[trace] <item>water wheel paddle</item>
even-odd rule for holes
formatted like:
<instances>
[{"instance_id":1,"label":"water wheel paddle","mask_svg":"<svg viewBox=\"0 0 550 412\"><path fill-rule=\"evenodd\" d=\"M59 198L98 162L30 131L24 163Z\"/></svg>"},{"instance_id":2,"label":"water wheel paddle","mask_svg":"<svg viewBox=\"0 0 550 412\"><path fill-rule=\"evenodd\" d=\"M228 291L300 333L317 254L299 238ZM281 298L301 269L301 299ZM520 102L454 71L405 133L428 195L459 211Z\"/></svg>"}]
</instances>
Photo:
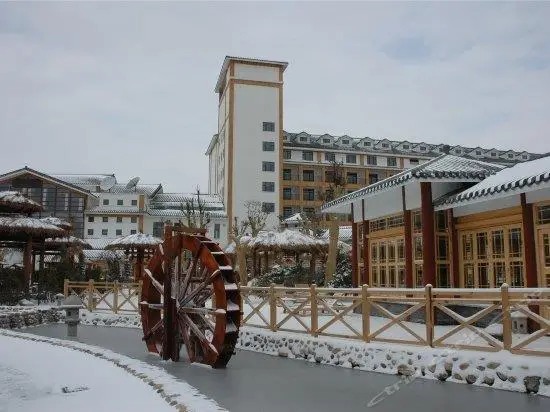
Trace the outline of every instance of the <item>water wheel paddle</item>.
<instances>
[{"instance_id":1,"label":"water wheel paddle","mask_svg":"<svg viewBox=\"0 0 550 412\"><path fill-rule=\"evenodd\" d=\"M140 310L145 343L149 351L160 354L163 359L179 360L183 348L189 361L206 364L216 368L225 367L233 354L237 340L241 317L242 303L236 277L229 259L217 244L204 236L205 230L187 229L177 226L166 226L163 244L159 245L144 271L140 306Z\"/></svg>"}]
</instances>

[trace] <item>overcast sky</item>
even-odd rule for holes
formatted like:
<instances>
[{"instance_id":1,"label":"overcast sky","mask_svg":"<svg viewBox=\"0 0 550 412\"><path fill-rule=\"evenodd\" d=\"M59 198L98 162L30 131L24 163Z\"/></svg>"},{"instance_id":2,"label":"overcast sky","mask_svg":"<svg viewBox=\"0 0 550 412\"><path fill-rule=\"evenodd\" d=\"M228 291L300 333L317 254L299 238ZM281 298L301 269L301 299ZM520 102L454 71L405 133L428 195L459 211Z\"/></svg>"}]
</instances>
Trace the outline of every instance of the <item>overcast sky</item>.
<instances>
[{"instance_id":1,"label":"overcast sky","mask_svg":"<svg viewBox=\"0 0 550 412\"><path fill-rule=\"evenodd\" d=\"M0 3L0 173L27 166L51 173L115 173L120 182L138 174L144 183L163 182L166 191L190 191L197 185L207 190L207 158L203 155L212 135L216 132L217 98L213 90L225 54L290 62L285 74L284 127L287 131L397 139L545 152L550 150L550 3L533 3L277 3L95 3Z\"/></svg>"}]
</instances>

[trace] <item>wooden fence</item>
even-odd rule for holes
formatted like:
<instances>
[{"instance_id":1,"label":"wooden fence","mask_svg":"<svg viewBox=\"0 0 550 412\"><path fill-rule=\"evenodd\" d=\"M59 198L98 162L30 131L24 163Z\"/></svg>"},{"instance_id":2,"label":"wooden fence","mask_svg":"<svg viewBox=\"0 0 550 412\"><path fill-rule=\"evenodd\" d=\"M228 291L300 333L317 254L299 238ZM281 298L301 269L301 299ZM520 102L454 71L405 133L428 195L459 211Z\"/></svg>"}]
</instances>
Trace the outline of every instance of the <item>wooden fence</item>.
<instances>
[{"instance_id":1,"label":"wooden fence","mask_svg":"<svg viewBox=\"0 0 550 412\"><path fill-rule=\"evenodd\" d=\"M550 356L550 323L548 316L550 305L550 288L532 289L520 288L511 290L505 284L499 289L433 289L429 285L423 289L368 288L365 284L362 288L346 289L319 288L315 286L290 288L272 285L271 287L240 287L243 300L243 325L268 329L272 331L285 331L362 340L366 342L384 342L489 351L505 350L519 354ZM512 320L519 319L518 314L526 319L531 327L531 333L524 334L512 333ZM488 323L494 330L490 334L486 329Z\"/></svg>"},{"instance_id":2,"label":"wooden fence","mask_svg":"<svg viewBox=\"0 0 550 412\"><path fill-rule=\"evenodd\" d=\"M137 312L140 299L141 287L141 281L132 283L106 282L95 282L91 280L87 282L81 282L65 280L64 285L64 296L75 295L79 297L86 308L91 311L98 310L106 310L114 313Z\"/></svg>"}]
</instances>

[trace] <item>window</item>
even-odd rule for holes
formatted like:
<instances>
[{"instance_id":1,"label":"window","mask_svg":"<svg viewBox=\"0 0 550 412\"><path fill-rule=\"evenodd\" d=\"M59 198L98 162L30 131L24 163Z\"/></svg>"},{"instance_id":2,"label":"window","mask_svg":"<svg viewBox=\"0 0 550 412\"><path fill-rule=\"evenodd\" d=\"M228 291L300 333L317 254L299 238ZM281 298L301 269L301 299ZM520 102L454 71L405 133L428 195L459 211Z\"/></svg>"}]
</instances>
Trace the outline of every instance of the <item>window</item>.
<instances>
[{"instance_id":1,"label":"window","mask_svg":"<svg viewBox=\"0 0 550 412\"><path fill-rule=\"evenodd\" d=\"M364 144L365 147L370 147L371 146L371 142L365 141Z\"/></svg>"},{"instance_id":2,"label":"window","mask_svg":"<svg viewBox=\"0 0 550 412\"><path fill-rule=\"evenodd\" d=\"M509 159L511 159L515 156L511 153L509 153L508 156Z\"/></svg>"},{"instance_id":3,"label":"window","mask_svg":"<svg viewBox=\"0 0 550 412\"><path fill-rule=\"evenodd\" d=\"M331 152L325 152L324 157L325 157L325 161L327 161L331 162L335 161L335 154Z\"/></svg>"},{"instance_id":4,"label":"window","mask_svg":"<svg viewBox=\"0 0 550 412\"><path fill-rule=\"evenodd\" d=\"M109 199L103 199L103 205L109 205Z\"/></svg>"},{"instance_id":5,"label":"window","mask_svg":"<svg viewBox=\"0 0 550 412\"><path fill-rule=\"evenodd\" d=\"M303 191L303 200L308 201L314 201L315 199L315 190L311 188L304 188Z\"/></svg>"},{"instance_id":6,"label":"window","mask_svg":"<svg viewBox=\"0 0 550 412\"><path fill-rule=\"evenodd\" d=\"M495 152L491 152L491 157L496 157L497 155L497 153Z\"/></svg>"},{"instance_id":7,"label":"window","mask_svg":"<svg viewBox=\"0 0 550 412\"><path fill-rule=\"evenodd\" d=\"M388 157L387 160L387 165L391 167L397 167L397 158L395 157Z\"/></svg>"},{"instance_id":8,"label":"window","mask_svg":"<svg viewBox=\"0 0 550 412\"><path fill-rule=\"evenodd\" d=\"M314 216L315 214L315 208L305 207L303 209L304 214L306 214L308 216Z\"/></svg>"},{"instance_id":9,"label":"window","mask_svg":"<svg viewBox=\"0 0 550 412\"><path fill-rule=\"evenodd\" d=\"M307 140L307 137L303 136L301 136L299 140L301 141L299 142L307 142L308 138Z\"/></svg>"},{"instance_id":10,"label":"window","mask_svg":"<svg viewBox=\"0 0 550 412\"><path fill-rule=\"evenodd\" d=\"M303 181L314 181L314 171L312 170L304 170L303 173Z\"/></svg>"},{"instance_id":11,"label":"window","mask_svg":"<svg viewBox=\"0 0 550 412\"><path fill-rule=\"evenodd\" d=\"M476 150L476 154L477 156L481 156L482 154L483 153L479 150Z\"/></svg>"},{"instance_id":12,"label":"window","mask_svg":"<svg viewBox=\"0 0 550 412\"><path fill-rule=\"evenodd\" d=\"M221 224L217 223L215 224L214 225L214 231L213 236L215 239L219 239L220 237L220 225Z\"/></svg>"},{"instance_id":13,"label":"window","mask_svg":"<svg viewBox=\"0 0 550 412\"><path fill-rule=\"evenodd\" d=\"M275 132L275 123L273 122L263 122L263 131L266 132Z\"/></svg>"},{"instance_id":14,"label":"window","mask_svg":"<svg viewBox=\"0 0 550 412\"><path fill-rule=\"evenodd\" d=\"M411 166L415 166L419 164L419 160L416 158L410 158L409 161Z\"/></svg>"},{"instance_id":15,"label":"window","mask_svg":"<svg viewBox=\"0 0 550 412\"><path fill-rule=\"evenodd\" d=\"M265 213L274 213L275 211L275 203L267 202L263 202L262 205L262 211Z\"/></svg>"},{"instance_id":16,"label":"window","mask_svg":"<svg viewBox=\"0 0 550 412\"><path fill-rule=\"evenodd\" d=\"M522 159L525 160L526 160L530 157L528 155L524 154L523 156L522 154Z\"/></svg>"},{"instance_id":17,"label":"window","mask_svg":"<svg viewBox=\"0 0 550 412\"><path fill-rule=\"evenodd\" d=\"M538 224L546 224L550 223L550 205L543 205L537 207L537 220Z\"/></svg>"},{"instance_id":18,"label":"window","mask_svg":"<svg viewBox=\"0 0 550 412\"><path fill-rule=\"evenodd\" d=\"M372 220L369 221L369 226L370 232L374 232L393 228L402 227L404 226L404 218L403 214L395 215Z\"/></svg>"},{"instance_id":19,"label":"window","mask_svg":"<svg viewBox=\"0 0 550 412\"><path fill-rule=\"evenodd\" d=\"M136 206L138 205L138 201L137 199L133 199L132 201L131 199L131 204L132 206Z\"/></svg>"},{"instance_id":20,"label":"window","mask_svg":"<svg viewBox=\"0 0 550 412\"><path fill-rule=\"evenodd\" d=\"M323 138L323 143L328 144L330 144L330 139L328 138Z\"/></svg>"},{"instance_id":21,"label":"window","mask_svg":"<svg viewBox=\"0 0 550 412\"><path fill-rule=\"evenodd\" d=\"M387 143L382 143L382 148L389 148L389 144Z\"/></svg>"},{"instance_id":22,"label":"window","mask_svg":"<svg viewBox=\"0 0 550 412\"><path fill-rule=\"evenodd\" d=\"M263 161L262 164L262 171L267 172L274 172L275 170L275 162L265 161Z\"/></svg>"},{"instance_id":23,"label":"window","mask_svg":"<svg viewBox=\"0 0 550 412\"><path fill-rule=\"evenodd\" d=\"M350 163L354 164L357 163L357 159L355 154L347 154L346 157L346 163Z\"/></svg>"},{"instance_id":24,"label":"window","mask_svg":"<svg viewBox=\"0 0 550 412\"><path fill-rule=\"evenodd\" d=\"M93 223L94 221L94 216L89 216L88 218L88 222Z\"/></svg>"},{"instance_id":25,"label":"window","mask_svg":"<svg viewBox=\"0 0 550 412\"><path fill-rule=\"evenodd\" d=\"M164 223L162 222L153 222L153 236L161 238L163 238L164 232Z\"/></svg>"},{"instance_id":26,"label":"window","mask_svg":"<svg viewBox=\"0 0 550 412\"><path fill-rule=\"evenodd\" d=\"M378 174L376 174L372 173L374 174L369 174L369 184L372 184L378 182L379 178L378 180Z\"/></svg>"},{"instance_id":27,"label":"window","mask_svg":"<svg viewBox=\"0 0 550 412\"><path fill-rule=\"evenodd\" d=\"M369 283L376 287L405 287L404 264L404 237L396 237L388 239L374 239L369 241L371 252L369 267L370 265L370 276Z\"/></svg>"},{"instance_id":28,"label":"window","mask_svg":"<svg viewBox=\"0 0 550 412\"><path fill-rule=\"evenodd\" d=\"M89 236L93 236L94 232L94 231L93 229L89 229L88 228L87 233Z\"/></svg>"},{"instance_id":29,"label":"window","mask_svg":"<svg viewBox=\"0 0 550 412\"><path fill-rule=\"evenodd\" d=\"M420 146L420 151L426 151L426 147L424 146Z\"/></svg>"},{"instance_id":30,"label":"window","mask_svg":"<svg viewBox=\"0 0 550 412\"><path fill-rule=\"evenodd\" d=\"M137 217L132 217L130 218L131 222L132 223L137 223Z\"/></svg>"},{"instance_id":31,"label":"window","mask_svg":"<svg viewBox=\"0 0 550 412\"><path fill-rule=\"evenodd\" d=\"M102 219L103 222L106 223L108 222L108 217L107 216L103 216Z\"/></svg>"},{"instance_id":32,"label":"window","mask_svg":"<svg viewBox=\"0 0 550 412\"><path fill-rule=\"evenodd\" d=\"M123 199L118 199L117 202L117 206L122 206L123 204Z\"/></svg>"},{"instance_id":33,"label":"window","mask_svg":"<svg viewBox=\"0 0 550 412\"><path fill-rule=\"evenodd\" d=\"M455 149L455 153L457 154L461 154L462 152L462 150L460 149Z\"/></svg>"},{"instance_id":34,"label":"window","mask_svg":"<svg viewBox=\"0 0 550 412\"><path fill-rule=\"evenodd\" d=\"M377 157L375 156L367 155L366 158L366 163L369 165L377 165Z\"/></svg>"},{"instance_id":35,"label":"window","mask_svg":"<svg viewBox=\"0 0 550 412\"><path fill-rule=\"evenodd\" d=\"M262 182L262 191L267 192L274 192L275 190L275 183L273 182Z\"/></svg>"},{"instance_id":36,"label":"window","mask_svg":"<svg viewBox=\"0 0 550 412\"><path fill-rule=\"evenodd\" d=\"M283 180L292 180L292 173L291 169L283 169Z\"/></svg>"},{"instance_id":37,"label":"window","mask_svg":"<svg viewBox=\"0 0 550 412\"><path fill-rule=\"evenodd\" d=\"M408 150L410 149L410 145L408 144L403 144L402 147L404 150Z\"/></svg>"},{"instance_id":38,"label":"window","mask_svg":"<svg viewBox=\"0 0 550 412\"><path fill-rule=\"evenodd\" d=\"M116 220L117 223L122 223L122 217L117 217Z\"/></svg>"},{"instance_id":39,"label":"window","mask_svg":"<svg viewBox=\"0 0 550 412\"><path fill-rule=\"evenodd\" d=\"M292 207L284 207L283 210L283 218L287 218L293 215L293 211Z\"/></svg>"},{"instance_id":40,"label":"window","mask_svg":"<svg viewBox=\"0 0 550 412\"><path fill-rule=\"evenodd\" d=\"M290 188L283 188L283 199L286 200L291 200L292 198L292 189Z\"/></svg>"},{"instance_id":41,"label":"window","mask_svg":"<svg viewBox=\"0 0 550 412\"><path fill-rule=\"evenodd\" d=\"M342 144L347 145L349 144L349 140L345 139L343 141L342 139Z\"/></svg>"},{"instance_id":42,"label":"window","mask_svg":"<svg viewBox=\"0 0 550 412\"><path fill-rule=\"evenodd\" d=\"M262 143L262 147L263 151L275 151L275 144L274 142L264 141Z\"/></svg>"},{"instance_id":43,"label":"window","mask_svg":"<svg viewBox=\"0 0 550 412\"><path fill-rule=\"evenodd\" d=\"M285 149L283 151L283 159L287 160L291 159L292 155L291 157L291 150Z\"/></svg>"},{"instance_id":44,"label":"window","mask_svg":"<svg viewBox=\"0 0 550 412\"><path fill-rule=\"evenodd\" d=\"M134 229L133 229L131 230L130 231L131 236L132 235L137 233L138 232Z\"/></svg>"},{"instance_id":45,"label":"window","mask_svg":"<svg viewBox=\"0 0 550 412\"><path fill-rule=\"evenodd\" d=\"M348 171L347 176L347 183L352 184L357 184L358 182L358 174L356 173L349 173Z\"/></svg>"},{"instance_id":46,"label":"window","mask_svg":"<svg viewBox=\"0 0 550 412\"><path fill-rule=\"evenodd\" d=\"M122 229L116 229L116 236L121 236L122 234Z\"/></svg>"},{"instance_id":47,"label":"window","mask_svg":"<svg viewBox=\"0 0 550 412\"><path fill-rule=\"evenodd\" d=\"M108 229L102 229L102 234L103 236L107 236L108 234Z\"/></svg>"},{"instance_id":48,"label":"window","mask_svg":"<svg viewBox=\"0 0 550 412\"><path fill-rule=\"evenodd\" d=\"M302 159L306 161L313 161L313 152L311 151L305 151L303 152L302 153Z\"/></svg>"}]
</instances>

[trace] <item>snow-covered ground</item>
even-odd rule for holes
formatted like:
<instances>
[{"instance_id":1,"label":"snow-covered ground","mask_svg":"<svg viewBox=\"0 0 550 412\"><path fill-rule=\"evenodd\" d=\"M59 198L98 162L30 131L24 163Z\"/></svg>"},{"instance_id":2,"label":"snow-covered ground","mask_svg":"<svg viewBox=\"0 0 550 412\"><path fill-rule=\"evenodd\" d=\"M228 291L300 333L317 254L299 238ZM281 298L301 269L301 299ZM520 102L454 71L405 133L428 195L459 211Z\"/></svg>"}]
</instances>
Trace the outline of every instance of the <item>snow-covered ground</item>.
<instances>
[{"instance_id":1,"label":"snow-covered ground","mask_svg":"<svg viewBox=\"0 0 550 412\"><path fill-rule=\"evenodd\" d=\"M160 411L217 411L224 410L215 402L201 395L196 389L184 382L178 380L159 368L98 347L4 330L0 330L0 412L23 411L90 411L99 410L120 412L125 411L132 412L145 410Z\"/></svg>"}]
</instances>

